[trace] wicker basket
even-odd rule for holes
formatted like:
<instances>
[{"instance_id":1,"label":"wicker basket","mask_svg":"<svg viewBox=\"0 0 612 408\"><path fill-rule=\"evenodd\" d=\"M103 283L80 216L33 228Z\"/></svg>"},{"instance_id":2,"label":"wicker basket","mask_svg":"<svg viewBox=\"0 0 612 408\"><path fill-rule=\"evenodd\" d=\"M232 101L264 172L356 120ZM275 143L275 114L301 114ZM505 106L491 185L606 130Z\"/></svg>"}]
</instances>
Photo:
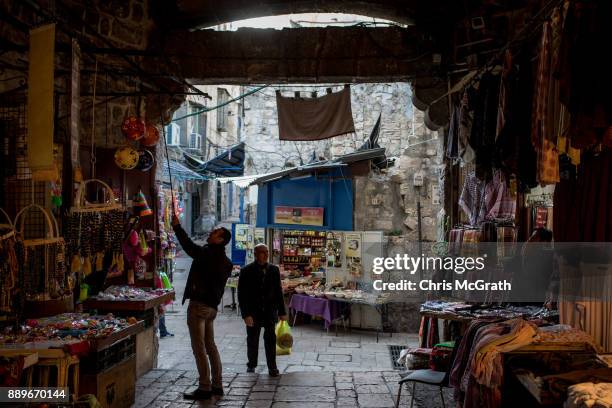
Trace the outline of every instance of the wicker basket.
<instances>
[{"instance_id":1,"label":"wicker basket","mask_svg":"<svg viewBox=\"0 0 612 408\"><path fill-rule=\"evenodd\" d=\"M75 205L70 209L71 213L80 212L99 212L117 210L123 210L123 205L116 203L116 198L111 188L104 182L98 179L90 179L82 182L77 191L75 199ZM86 200L86 186L90 183L97 183L102 185L105 190L105 195L109 198L103 203L91 203Z\"/></svg>"},{"instance_id":2,"label":"wicker basket","mask_svg":"<svg viewBox=\"0 0 612 408\"><path fill-rule=\"evenodd\" d=\"M23 236L24 217L32 210L39 210L44 216L47 226L47 230L45 237L23 240L23 244L25 247L32 246L36 246L61 242L63 242L63 238L59 234L59 228L57 222L51 213L43 207L37 204L30 204L22 209L16 216L14 221L15 231Z\"/></svg>"},{"instance_id":3,"label":"wicker basket","mask_svg":"<svg viewBox=\"0 0 612 408\"><path fill-rule=\"evenodd\" d=\"M10 238L15 236L15 229L14 225L9 216L4 209L0 208L0 214L3 215L8 223L4 224L0 224L0 230L9 230L9 231L1 235L0 236L0 241Z\"/></svg>"}]
</instances>

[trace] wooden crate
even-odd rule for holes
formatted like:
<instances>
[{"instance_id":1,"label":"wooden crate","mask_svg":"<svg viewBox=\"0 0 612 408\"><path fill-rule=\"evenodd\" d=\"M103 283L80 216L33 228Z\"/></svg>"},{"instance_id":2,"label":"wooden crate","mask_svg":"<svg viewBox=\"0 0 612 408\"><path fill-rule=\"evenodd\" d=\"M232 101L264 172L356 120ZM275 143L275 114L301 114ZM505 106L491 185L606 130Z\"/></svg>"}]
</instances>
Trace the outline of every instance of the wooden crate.
<instances>
[{"instance_id":1,"label":"wooden crate","mask_svg":"<svg viewBox=\"0 0 612 408\"><path fill-rule=\"evenodd\" d=\"M79 395L90 394L95 395L103 408L120 408L129 407L133 405L135 401L136 363L136 358L133 356L114 366L102 372L95 374L81 374Z\"/></svg>"},{"instance_id":2,"label":"wooden crate","mask_svg":"<svg viewBox=\"0 0 612 408\"><path fill-rule=\"evenodd\" d=\"M136 335L136 373L138 379L141 376L152 369L157 367L157 361L159 345L155 326L150 326L142 332Z\"/></svg>"}]
</instances>

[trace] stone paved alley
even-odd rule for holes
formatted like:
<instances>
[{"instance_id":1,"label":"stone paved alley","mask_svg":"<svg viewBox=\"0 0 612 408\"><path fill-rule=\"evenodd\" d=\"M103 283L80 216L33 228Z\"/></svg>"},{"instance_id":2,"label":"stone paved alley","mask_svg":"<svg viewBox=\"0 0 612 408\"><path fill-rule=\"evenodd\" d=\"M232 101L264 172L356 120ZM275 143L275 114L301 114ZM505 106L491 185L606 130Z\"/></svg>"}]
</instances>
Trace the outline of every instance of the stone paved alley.
<instances>
[{"instance_id":1,"label":"stone paved alley","mask_svg":"<svg viewBox=\"0 0 612 408\"><path fill-rule=\"evenodd\" d=\"M389 344L416 344L418 336L402 334L383 335L377 344L375 333L364 331L346 332L340 327L337 338L333 331L326 333L320 324L315 323L298 326L293 329L294 345L291 355L277 357L278 365L282 374L280 378L268 377L262 344L260 346L260 363L255 374L246 374L246 338L242 319L228 307L218 314L215 324L215 336L223 364L225 397L195 404L201 406L270 407L278 408L291 407L325 408L338 407L354 407L373 408L392 407L397 390L398 371L393 371L388 349ZM166 320L168 328L176 337L160 339L160 348L158 369L150 371L138 381L136 393L136 407L184 407L193 405L188 401L183 400L182 393L193 388L197 381L197 371L191 350L186 322L186 306L179 305L191 259L178 258L174 282L178 299L169 307ZM422 386L417 388L417 406L426 407L441 406L437 389L426 389ZM404 406L409 400L410 392L404 389L402 400ZM231 296L228 289L224 301L225 305L231 303ZM445 397L450 401L450 393Z\"/></svg>"}]
</instances>

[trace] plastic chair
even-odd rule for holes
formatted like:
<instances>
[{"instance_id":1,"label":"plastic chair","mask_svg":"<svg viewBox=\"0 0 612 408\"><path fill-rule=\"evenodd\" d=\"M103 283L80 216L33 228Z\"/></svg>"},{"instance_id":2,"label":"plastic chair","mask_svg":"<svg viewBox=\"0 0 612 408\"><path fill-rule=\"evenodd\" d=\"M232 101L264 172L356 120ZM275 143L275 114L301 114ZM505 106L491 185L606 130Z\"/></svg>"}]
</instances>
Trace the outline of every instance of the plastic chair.
<instances>
[{"instance_id":1,"label":"plastic chair","mask_svg":"<svg viewBox=\"0 0 612 408\"><path fill-rule=\"evenodd\" d=\"M72 369L72 387L74 400L78 399L79 375L79 358L76 356L66 355L65 357L59 358L41 358L37 364L40 386L45 387L49 387L50 373L51 368L55 368L57 371L57 384L52 384L58 388L68 387L70 376L70 369Z\"/></svg>"}]
</instances>

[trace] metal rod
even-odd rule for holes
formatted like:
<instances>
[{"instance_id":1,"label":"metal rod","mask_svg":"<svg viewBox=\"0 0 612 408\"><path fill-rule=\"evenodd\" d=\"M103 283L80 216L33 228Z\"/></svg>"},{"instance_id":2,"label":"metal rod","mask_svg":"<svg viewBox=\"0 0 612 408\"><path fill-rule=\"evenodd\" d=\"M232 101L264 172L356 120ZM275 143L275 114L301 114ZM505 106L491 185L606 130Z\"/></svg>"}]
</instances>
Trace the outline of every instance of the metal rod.
<instances>
[{"instance_id":1,"label":"metal rod","mask_svg":"<svg viewBox=\"0 0 612 408\"><path fill-rule=\"evenodd\" d=\"M141 91L137 92L96 92L95 96L100 97L126 97L135 96L158 95L196 95L200 96L203 94L194 92L180 91ZM79 97L91 97L95 95L91 92L81 92ZM61 95L68 95L70 92L56 92L56 94ZM211 99L210 95L205 94L206 99Z\"/></svg>"},{"instance_id":2,"label":"metal rod","mask_svg":"<svg viewBox=\"0 0 612 408\"><path fill-rule=\"evenodd\" d=\"M160 125L162 129L162 137L165 150L169 181L170 181L171 199L172 212L173 218L176 214L176 211L174 203L174 195L172 178L172 174L171 170L169 157L168 148L166 140L166 135L164 123L163 118L163 112L161 100L161 94L159 98L160 120Z\"/></svg>"}]
</instances>

